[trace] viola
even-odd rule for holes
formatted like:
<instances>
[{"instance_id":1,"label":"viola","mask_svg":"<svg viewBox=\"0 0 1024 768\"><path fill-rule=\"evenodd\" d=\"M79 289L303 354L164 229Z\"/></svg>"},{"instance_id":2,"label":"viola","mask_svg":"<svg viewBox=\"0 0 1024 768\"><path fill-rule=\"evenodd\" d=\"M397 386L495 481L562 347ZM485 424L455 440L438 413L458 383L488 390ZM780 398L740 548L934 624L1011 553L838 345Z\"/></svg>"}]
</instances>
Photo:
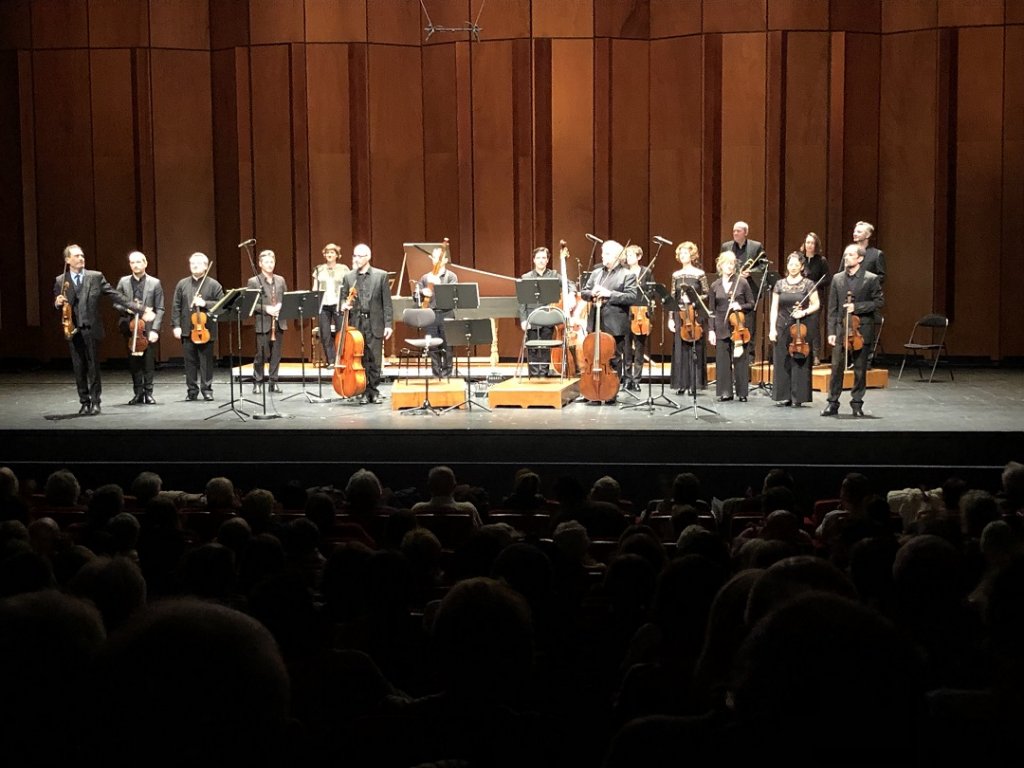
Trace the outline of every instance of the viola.
<instances>
[{"instance_id":1,"label":"viola","mask_svg":"<svg viewBox=\"0 0 1024 768\"><path fill-rule=\"evenodd\" d=\"M810 354L810 346L807 337L807 325L801 322L801 318L797 317L789 329L790 337L790 341L787 348L789 355L795 360L805 360Z\"/></svg>"},{"instance_id":2,"label":"viola","mask_svg":"<svg viewBox=\"0 0 1024 768\"><path fill-rule=\"evenodd\" d=\"M633 335L638 335L645 336L650 334L651 324L649 310L649 306L632 306L630 310L631 324L630 328Z\"/></svg>"},{"instance_id":3,"label":"viola","mask_svg":"<svg viewBox=\"0 0 1024 768\"><path fill-rule=\"evenodd\" d=\"M617 394L620 383L619 376L610 363L615 355L615 340L612 335L601 331L601 301L595 298L595 330L578 344L577 355L580 372L580 393L586 400L605 402L613 399Z\"/></svg>"},{"instance_id":4,"label":"viola","mask_svg":"<svg viewBox=\"0 0 1024 768\"><path fill-rule=\"evenodd\" d=\"M743 311L735 310L729 313L728 317L731 329L730 336L731 340L736 344L742 345L750 342L751 336L750 330L745 325L745 314Z\"/></svg>"},{"instance_id":5,"label":"viola","mask_svg":"<svg viewBox=\"0 0 1024 768\"><path fill-rule=\"evenodd\" d=\"M844 345L847 350L857 351L863 348L864 342L863 336L860 331L861 318L855 314L847 313L846 318ZM847 295L847 303L853 303L853 296L851 291Z\"/></svg>"},{"instance_id":6,"label":"viola","mask_svg":"<svg viewBox=\"0 0 1024 768\"><path fill-rule=\"evenodd\" d=\"M575 353L578 342L578 334L570 322L570 316L575 307L576 296L569 291L567 273L567 260L569 253L565 240L560 240L560 266L561 288L562 294L558 305L562 310L566 319L565 326L555 326L553 340L560 340L565 336L567 355L564 361L565 375L572 377L577 375L577 364ZM551 367L555 370L561 371L563 367L563 346L557 346L551 348L550 363Z\"/></svg>"},{"instance_id":7,"label":"viola","mask_svg":"<svg viewBox=\"0 0 1024 768\"><path fill-rule=\"evenodd\" d=\"M332 381L333 389L342 397L351 398L364 392L367 384L365 370L362 362L365 346L364 338L361 332L348 324L350 309L344 309L341 326L336 336L336 358ZM346 302L350 308L357 297L357 290L354 286L350 290Z\"/></svg>"},{"instance_id":8,"label":"viola","mask_svg":"<svg viewBox=\"0 0 1024 768\"><path fill-rule=\"evenodd\" d=\"M146 329L146 324L142 317L141 309L129 322L129 332L128 345L129 351L132 356L139 356L143 355L149 345L148 335Z\"/></svg>"},{"instance_id":9,"label":"viola","mask_svg":"<svg viewBox=\"0 0 1024 768\"><path fill-rule=\"evenodd\" d=\"M683 309L679 310L680 331L680 336L683 341L692 343L701 339L703 334L703 328L697 320L695 307L690 303Z\"/></svg>"},{"instance_id":10,"label":"viola","mask_svg":"<svg viewBox=\"0 0 1024 768\"><path fill-rule=\"evenodd\" d=\"M207 313L200 307L195 305L195 297L200 297L200 292L207 276L212 265L212 260L208 265L202 280L196 290L195 296L193 299L193 311L190 317L191 328L190 335L191 341L196 344L201 344L209 342L211 338L210 332L206 325L208 318Z\"/></svg>"}]
</instances>

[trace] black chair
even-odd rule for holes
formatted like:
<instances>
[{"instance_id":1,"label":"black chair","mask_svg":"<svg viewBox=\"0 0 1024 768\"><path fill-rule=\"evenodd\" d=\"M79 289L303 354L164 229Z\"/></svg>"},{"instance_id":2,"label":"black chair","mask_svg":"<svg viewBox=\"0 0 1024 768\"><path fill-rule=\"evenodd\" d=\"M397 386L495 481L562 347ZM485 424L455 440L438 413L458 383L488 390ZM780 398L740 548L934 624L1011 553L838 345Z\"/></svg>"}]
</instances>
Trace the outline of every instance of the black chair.
<instances>
[{"instance_id":1,"label":"black chair","mask_svg":"<svg viewBox=\"0 0 1024 768\"><path fill-rule=\"evenodd\" d=\"M527 363L528 377L531 376L527 350L540 349L552 350L558 348L562 348L562 362L559 373L561 378L565 377L567 353L566 336L564 329L566 320L564 312L560 308L552 306L542 306L533 310L528 317L515 374L518 379L520 372L520 368L525 358ZM564 327L560 338L529 338L530 329L555 328L560 325Z\"/></svg>"},{"instance_id":2,"label":"black chair","mask_svg":"<svg viewBox=\"0 0 1024 768\"><path fill-rule=\"evenodd\" d=\"M897 380L901 379L904 368L909 358L918 369L919 379L923 380L922 367L931 363L931 371L927 382L932 382L939 360L944 353L948 355L945 338L949 323L948 317L934 313L925 315L916 321L912 330L909 341L903 345L905 350ZM952 369L947 365L952 382L954 379Z\"/></svg>"},{"instance_id":3,"label":"black chair","mask_svg":"<svg viewBox=\"0 0 1024 768\"><path fill-rule=\"evenodd\" d=\"M430 370L430 352L440 346L444 341L440 338L428 336L404 339L411 347L421 350L417 358L417 378L420 373L420 366L423 362ZM402 319L405 324L417 329L421 329L436 324L436 317L434 309L424 308L408 308L404 310ZM424 375L425 391L425 398L423 404L417 408L401 411L406 414L427 414L440 415L440 409L433 407L429 400L429 383L434 374L431 368L429 375Z\"/></svg>"}]
</instances>

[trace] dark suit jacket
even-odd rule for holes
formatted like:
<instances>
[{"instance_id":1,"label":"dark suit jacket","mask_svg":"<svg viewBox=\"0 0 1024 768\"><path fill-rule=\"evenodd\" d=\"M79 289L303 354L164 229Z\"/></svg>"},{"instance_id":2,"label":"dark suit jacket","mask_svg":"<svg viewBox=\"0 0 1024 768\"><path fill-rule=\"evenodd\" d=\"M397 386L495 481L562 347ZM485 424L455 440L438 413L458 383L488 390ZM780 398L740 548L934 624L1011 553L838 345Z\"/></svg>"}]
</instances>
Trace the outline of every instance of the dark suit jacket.
<instances>
[{"instance_id":1,"label":"dark suit jacket","mask_svg":"<svg viewBox=\"0 0 1024 768\"><path fill-rule=\"evenodd\" d=\"M886 269L884 253L880 250L874 247L869 247L865 249L866 253L861 266L864 269L877 275L879 279L880 284L884 284L885 281Z\"/></svg>"},{"instance_id":2,"label":"dark suit jacket","mask_svg":"<svg viewBox=\"0 0 1024 768\"><path fill-rule=\"evenodd\" d=\"M75 325L78 329L88 330L94 339L103 339L105 334L102 319L99 312L99 299L101 295L106 295L120 311L125 305L123 297L107 280L101 272L85 269L82 273L82 287L76 291L73 279L69 273L66 279L70 281L68 288L68 295L72 305ZM54 297L61 294L65 279L65 272L55 278Z\"/></svg>"},{"instance_id":3,"label":"dark suit jacket","mask_svg":"<svg viewBox=\"0 0 1024 768\"><path fill-rule=\"evenodd\" d=\"M385 328L393 327L393 310L392 299L386 271L378 268L370 267L368 278L369 284L368 295L359 294L354 302L353 311L365 309L369 311L370 328L374 337L383 338ZM358 273L353 270L346 273L342 281L342 303L346 299L352 287L358 287Z\"/></svg>"},{"instance_id":4,"label":"dark suit jacket","mask_svg":"<svg viewBox=\"0 0 1024 768\"><path fill-rule=\"evenodd\" d=\"M182 329L183 338L190 335L192 330L191 316L193 312L192 301L197 292L195 288L197 283L190 275L176 284L172 302L171 327ZM209 275L202 283L198 293L207 302L203 310L208 316L206 327L210 332L211 340L216 337L217 323L208 315L212 306L224 296L223 286Z\"/></svg>"},{"instance_id":5,"label":"dark suit jacket","mask_svg":"<svg viewBox=\"0 0 1024 768\"><path fill-rule=\"evenodd\" d=\"M142 301L143 306L152 308L156 316L152 322L146 324L147 331L160 332L165 312L163 287L158 279L147 274L144 278L143 284ZM124 303L130 306L134 306L133 299L134 295L131 284L132 274L121 277L117 286L117 290L124 298ZM124 335L128 336L129 323L135 312L121 316L119 320L119 327Z\"/></svg>"},{"instance_id":6,"label":"dark suit jacket","mask_svg":"<svg viewBox=\"0 0 1024 768\"><path fill-rule=\"evenodd\" d=\"M250 278L247 282L247 288L262 289L263 295L263 302L257 302L253 315L255 322L255 333L269 333L272 325L272 318L264 312L264 306L282 302L284 294L287 290L286 282L282 276L276 274L272 275L273 287L264 279L262 274ZM288 327L288 321L278 317L277 322L278 331L286 331Z\"/></svg>"},{"instance_id":7,"label":"dark suit jacket","mask_svg":"<svg viewBox=\"0 0 1024 768\"><path fill-rule=\"evenodd\" d=\"M844 269L833 276L828 300L828 327L827 334L841 339L845 333L845 312L842 307L846 302L848 292L853 292L854 312L861 320L860 329L866 347L873 342L875 334L875 315L884 305L884 296L878 276L865 270L862 266L851 280Z\"/></svg>"},{"instance_id":8,"label":"dark suit jacket","mask_svg":"<svg viewBox=\"0 0 1024 768\"><path fill-rule=\"evenodd\" d=\"M584 301L593 302L593 290L600 285L611 290L611 296L601 304L601 330L615 336L625 336L630 326L629 307L635 304L637 296L636 276L620 265L609 271L602 267L593 270L581 295ZM595 314L592 308L588 318L588 327L592 332L595 327Z\"/></svg>"},{"instance_id":9,"label":"dark suit jacket","mask_svg":"<svg viewBox=\"0 0 1024 768\"><path fill-rule=\"evenodd\" d=\"M547 268L542 275L532 269L520 277L524 280L549 279L557 281L561 281L561 276L557 271ZM526 321L531 311L543 305L533 302L526 304L518 303L518 310L520 323Z\"/></svg>"}]
</instances>

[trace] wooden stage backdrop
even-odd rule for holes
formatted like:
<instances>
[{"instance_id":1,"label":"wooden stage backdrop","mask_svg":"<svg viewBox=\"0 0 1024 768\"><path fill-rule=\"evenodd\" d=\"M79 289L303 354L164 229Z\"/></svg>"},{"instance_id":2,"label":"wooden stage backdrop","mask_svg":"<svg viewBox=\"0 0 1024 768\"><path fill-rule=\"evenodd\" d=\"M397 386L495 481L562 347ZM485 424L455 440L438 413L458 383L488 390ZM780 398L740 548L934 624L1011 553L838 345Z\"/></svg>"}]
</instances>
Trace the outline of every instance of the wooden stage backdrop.
<instances>
[{"instance_id":1,"label":"wooden stage backdrop","mask_svg":"<svg viewBox=\"0 0 1024 768\"><path fill-rule=\"evenodd\" d=\"M278 267L291 287L306 287L324 242L371 242L378 267L399 270L403 241L450 238L457 263L508 276L527 271L531 246L568 240L574 260L590 261L585 231L641 243L651 257L651 235L697 241L709 262L737 218L746 220L778 266L811 229L823 237L833 268L858 218L873 222L889 263L886 345L898 349L918 315L934 310L953 317L948 343L954 355L999 361L1024 355L1018 305L1024 286L1018 246L1024 200L1024 0L468 0L424 0L430 22L445 27L479 19L480 41L465 33L424 34L427 18L417 0L9 0L0 4L0 336L3 356L46 360L68 355L49 299L63 246L74 240L111 280L127 272L126 253L141 247L169 294L196 249L214 256L214 276L230 288L252 275L238 242L252 236L278 253ZM501 354L513 357L520 341L512 320L503 320ZM666 248L655 272L664 281L674 264ZM122 356L121 341L109 334L102 354ZM170 336L160 346L161 360L181 355ZM285 354L298 356L298 335L290 333Z\"/></svg>"}]
</instances>

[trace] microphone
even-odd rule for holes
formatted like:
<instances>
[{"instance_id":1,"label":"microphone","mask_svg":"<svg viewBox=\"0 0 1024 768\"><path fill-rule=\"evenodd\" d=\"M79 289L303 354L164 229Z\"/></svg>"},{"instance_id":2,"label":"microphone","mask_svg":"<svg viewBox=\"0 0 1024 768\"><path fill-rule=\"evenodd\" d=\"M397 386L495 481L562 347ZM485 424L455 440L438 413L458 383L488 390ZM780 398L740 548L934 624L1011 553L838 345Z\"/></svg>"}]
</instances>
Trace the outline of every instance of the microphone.
<instances>
[{"instance_id":1,"label":"microphone","mask_svg":"<svg viewBox=\"0 0 1024 768\"><path fill-rule=\"evenodd\" d=\"M589 240L597 244L603 244L604 240L601 239L590 233L586 233L585 237Z\"/></svg>"},{"instance_id":2,"label":"microphone","mask_svg":"<svg viewBox=\"0 0 1024 768\"><path fill-rule=\"evenodd\" d=\"M251 238L238 244L237 248L242 248L248 246L253 245L257 242L255 238Z\"/></svg>"},{"instance_id":3,"label":"microphone","mask_svg":"<svg viewBox=\"0 0 1024 768\"><path fill-rule=\"evenodd\" d=\"M663 245L672 246L673 242L663 237L656 235L652 238L654 242Z\"/></svg>"}]
</instances>

